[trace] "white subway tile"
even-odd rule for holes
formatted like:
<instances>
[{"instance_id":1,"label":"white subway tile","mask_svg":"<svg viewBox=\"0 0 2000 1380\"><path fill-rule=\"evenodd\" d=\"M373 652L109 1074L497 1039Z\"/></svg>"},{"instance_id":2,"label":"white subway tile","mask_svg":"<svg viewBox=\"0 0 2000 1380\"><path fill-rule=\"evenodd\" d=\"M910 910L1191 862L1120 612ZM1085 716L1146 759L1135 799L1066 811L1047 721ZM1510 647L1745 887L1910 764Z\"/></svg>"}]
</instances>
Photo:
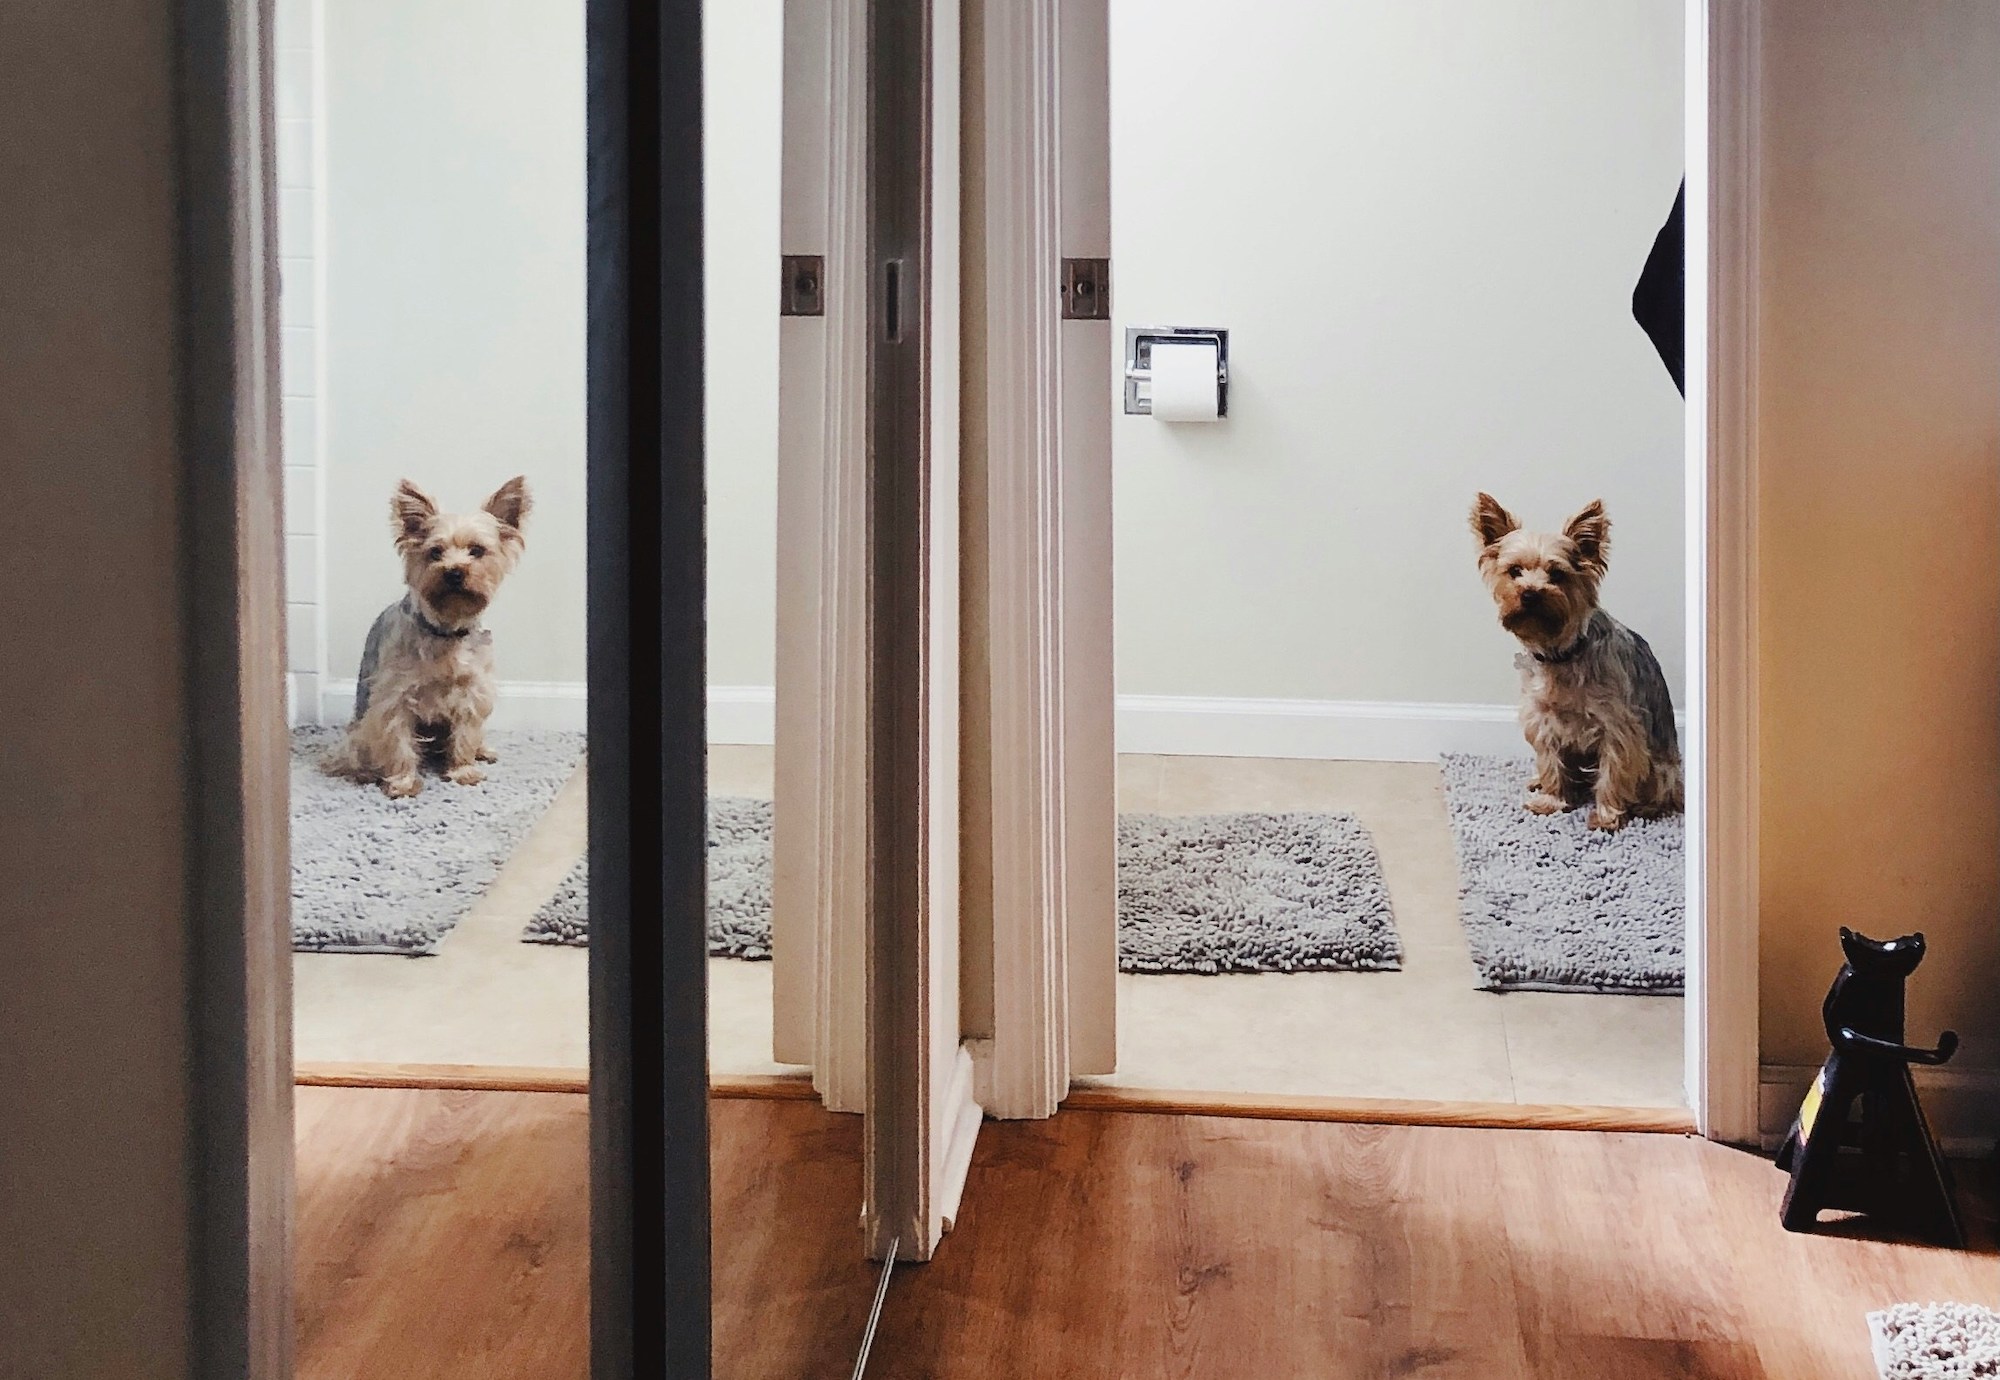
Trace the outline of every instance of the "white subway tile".
<instances>
[{"instance_id":1,"label":"white subway tile","mask_svg":"<svg viewBox=\"0 0 2000 1380\"><path fill-rule=\"evenodd\" d=\"M281 255L289 257L309 257L314 254L313 190L308 186L283 187L279 195L279 242Z\"/></svg>"},{"instance_id":2,"label":"white subway tile","mask_svg":"<svg viewBox=\"0 0 2000 1380\"><path fill-rule=\"evenodd\" d=\"M312 329L287 327L280 331L281 393L288 397L313 397L315 392L315 334Z\"/></svg>"},{"instance_id":3,"label":"white subway tile","mask_svg":"<svg viewBox=\"0 0 2000 1380\"><path fill-rule=\"evenodd\" d=\"M277 168L280 187L310 187L312 183L312 126L310 120L296 119L279 119L277 123Z\"/></svg>"},{"instance_id":4,"label":"white subway tile","mask_svg":"<svg viewBox=\"0 0 2000 1380\"><path fill-rule=\"evenodd\" d=\"M276 114L279 119L309 120L313 113L313 53L309 44L287 44L281 31L275 59Z\"/></svg>"},{"instance_id":5,"label":"white subway tile","mask_svg":"<svg viewBox=\"0 0 2000 1380\"><path fill-rule=\"evenodd\" d=\"M311 536L318 534L317 491L317 470L310 466L288 465L284 467L284 531L289 535ZM295 597L301 595L302 590L294 584L290 592Z\"/></svg>"},{"instance_id":6,"label":"white subway tile","mask_svg":"<svg viewBox=\"0 0 2000 1380\"><path fill-rule=\"evenodd\" d=\"M286 584L289 597L295 597L317 603L317 540L311 536L292 535L285 538L286 562Z\"/></svg>"},{"instance_id":7,"label":"white subway tile","mask_svg":"<svg viewBox=\"0 0 2000 1380\"><path fill-rule=\"evenodd\" d=\"M287 624L287 666L292 672L315 672L321 669L317 666L320 609L312 603L288 603L286 608Z\"/></svg>"},{"instance_id":8,"label":"white subway tile","mask_svg":"<svg viewBox=\"0 0 2000 1380\"><path fill-rule=\"evenodd\" d=\"M310 397L285 397L281 399L282 419L282 460L287 467L313 466L318 460L316 430L316 403Z\"/></svg>"},{"instance_id":9,"label":"white subway tile","mask_svg":"<svg viewBox=\"0 0 2000 1380\"><path fill-rule=\"evenodd\" d=\"M312 24L312 0L276 0L275 40L280 47L310 47L313 41Z\"/></svg>"},{"instance_id":10,"label":"white subway tile","mask_svg":"<svg viewBox=\"0 0 2000 1380\"><path fill-rule=\"evenodd\" d=\"M314 323L315 305L314 261L308 258L283 258L280 262L281 325L310 328Z\"/></svg>"}]
</instances>

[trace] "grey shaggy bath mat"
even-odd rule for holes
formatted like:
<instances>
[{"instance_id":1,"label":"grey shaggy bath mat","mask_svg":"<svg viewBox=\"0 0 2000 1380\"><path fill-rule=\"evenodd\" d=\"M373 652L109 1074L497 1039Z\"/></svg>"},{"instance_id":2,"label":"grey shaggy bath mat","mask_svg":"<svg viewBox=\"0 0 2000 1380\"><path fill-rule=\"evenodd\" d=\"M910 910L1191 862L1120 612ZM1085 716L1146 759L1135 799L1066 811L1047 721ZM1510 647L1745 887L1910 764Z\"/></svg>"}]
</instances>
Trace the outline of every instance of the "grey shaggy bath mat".
<instances>
[{"instance_id":1,"label":"grey shaggy bath mat","mask_svg":"<svg viewBox=\"0 0 2000 1380\"><path fill-rule=\"evenodd\" d=\"M1370 837L1353 817L1327 814L1237 814L1193 817L1126 815L1119 820L1119 944L1121 969L1128 972L1387 970L1400 967L1401 949L1380 867ZM718 956L768 959L770 915L770 803L717 798L710 813L710 952ZM581 862L530 924L524 937L533 943L587 944L587 872Z\"/></svg>"},{"instance_id":2,"label":"grey shaggy bath mat","mask_svg":"<svg viewBox=\"0 0 2000 1380\"><path fill-rule=\"evenodd\" d=\"M1492 990L1572 991L1629 994L1678 994L1684 979L1685 892L1682 818L1632 821L1615 834L1588 830L1585 809L1541 817L1523 809L1533 765L1528 760L1446 753L1442 760L1446 800L1460 865L1461 918L1483 987Z\"/></svg>"},{"instance_id":3,"label":"grey shaggy bath mat","mask_svg":"<svg viewBox=\"0 0 2000 1380\"><path fill-rule=\"evenodd\" d=\"M716 796L708 802L708 943L711 956L762 960L771 957L772 865L771 861L772 805L768 800ZM579 859L553 895L536 911L522 937L530 943L585 945L588 940L588 858Z\"/></svg>"},{"instance_id":4,"label":"grey shaggy bath mat","mask_svg":"<svg viewBox=\"0 0 2000 1380\"><path fill-rule=\"evenodd\" d=\"M375 787L326 776L316 765L341 736L340 728L307 728L294 731L291 763L292 915L294 949L307 951L420 955L433 952L438 941L467 912L575 769L584 751L583 733L492 733L499 761L485 766L486 780L476 787L457 786L427 773L423 791L411 798L391 801Z\"/></svg>"},{"instance_id":5,"label":"grey shaggy bath mat","mask_svg":"<svg viewBox=\"0 0 2000 1380\"><path fill-rule=\"evenodd\" d=\"M1866 1315L1880 1380L2000 1380L2000 1314L1982 1306L1954 1303L1902 1304Z\"/></svg>"}]
</instances>

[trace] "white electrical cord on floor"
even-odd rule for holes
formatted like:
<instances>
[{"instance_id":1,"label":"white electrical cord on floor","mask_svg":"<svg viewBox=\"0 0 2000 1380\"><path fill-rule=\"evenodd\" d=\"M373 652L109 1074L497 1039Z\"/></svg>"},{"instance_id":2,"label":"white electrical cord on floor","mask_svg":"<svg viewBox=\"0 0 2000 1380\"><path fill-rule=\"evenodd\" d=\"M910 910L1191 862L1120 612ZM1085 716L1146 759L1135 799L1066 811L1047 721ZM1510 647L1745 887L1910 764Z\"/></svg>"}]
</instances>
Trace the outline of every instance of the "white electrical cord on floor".
<instances>
[{"instance_id":1,"label":"white electrical cord on floor","mask_svg":"<svg viewBox=\"0 0 2000 1380\"><path fill-rule=\"evenodd\" d=\"M891 1241L884 1261L852 1376L852 1380L863 1380L872 1344L883 1309L900 1242L899 1237Z\"/></svg>"}]
</instances>

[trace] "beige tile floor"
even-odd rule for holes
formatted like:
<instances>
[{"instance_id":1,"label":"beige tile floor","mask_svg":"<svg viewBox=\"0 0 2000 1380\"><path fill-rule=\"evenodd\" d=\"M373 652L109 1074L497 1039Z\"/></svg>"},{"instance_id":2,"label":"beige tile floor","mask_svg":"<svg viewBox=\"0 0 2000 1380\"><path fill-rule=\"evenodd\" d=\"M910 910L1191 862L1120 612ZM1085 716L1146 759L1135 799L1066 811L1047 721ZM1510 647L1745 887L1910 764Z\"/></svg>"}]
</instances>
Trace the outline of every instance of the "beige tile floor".
<instances>
[{"instance_id":1,"label":"beige tile floor","mask_svg":"<svg viewBox=\"0 0 2000 1380\"><path fill-rule=\"evenodd\" d=\"M1356 813L1376 839L1406 953L1401 973L1120 977L1120 1069L1097 1083L1203 1091L1645 1106L1682 1105L1682 1020L1680 999L1480 991L1457 918L1455 859L1436 768L1420 764L1127 756L1120 763L1120 808L1178 813L1257 809L1335 809ZM295 971L296 1049L300 1060L580 1066L587 1058L585 953L521 943L520 927L584 848L583 782L572 780L481 901L429 958L298 954ZM719 1074L785 1071L769 1059L770 964L711 959L711 1064ZM771 766L768 748L717 747L711 753L711 786L717 793L768 795Z\"/></svg>"}]
</instances>

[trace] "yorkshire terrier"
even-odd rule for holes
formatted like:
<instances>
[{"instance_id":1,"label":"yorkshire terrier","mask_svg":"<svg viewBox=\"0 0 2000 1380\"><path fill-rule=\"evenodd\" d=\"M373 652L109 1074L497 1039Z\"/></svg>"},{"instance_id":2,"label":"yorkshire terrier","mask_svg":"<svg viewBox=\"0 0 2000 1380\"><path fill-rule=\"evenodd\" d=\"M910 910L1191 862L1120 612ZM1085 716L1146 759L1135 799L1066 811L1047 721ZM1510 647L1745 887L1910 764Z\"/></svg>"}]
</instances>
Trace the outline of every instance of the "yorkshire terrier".
<instances>
[{"instance_id":1,"label":"yorkshire terrier","mask_svg":"<svg viewBox=\"0 0 2000 1380\"><path fill-rule=\"evenodd\" d=\"M1478 566L1499 611L1500 624L1525 648L1515 661L1522 674L1521 724L1537 762L1525 809L1545 815L1590 804L1589 828L1616 831L1630 818L1678 813L1683 807L1682 767L1670 694L1658 660L1644 639L1600 608L1597 595L1607 570L1610 524L1601 501L1593 501L1567 521L1560 533L1530 533L1491 496L1481 492L1471 510L1471 527L1480 545Z\"/></svg>"},{"instance_id":2,"label":"yorkshire terrier","mask_svg":"<svg viewBox=\"0 0 2000 1380\"><path fill-rule=\"evenodd\" d=\"M407 593L377 616L367 636L358 675L354 717L342 743L325 764L325 771L363 783L377 783L389 798L410 797L422 789L421 767L432 763L453 783L473 786L485 779L478 763L498 760L485 742L484 728L494 706L492 634L479 623L504 578L515 568L524 548L523 526L532 504L523 476L502 485L476 513L443 515L433 499L409 480L402 481L391 498L391 531L403 564Z\"/></svg>"}]
</instances>

